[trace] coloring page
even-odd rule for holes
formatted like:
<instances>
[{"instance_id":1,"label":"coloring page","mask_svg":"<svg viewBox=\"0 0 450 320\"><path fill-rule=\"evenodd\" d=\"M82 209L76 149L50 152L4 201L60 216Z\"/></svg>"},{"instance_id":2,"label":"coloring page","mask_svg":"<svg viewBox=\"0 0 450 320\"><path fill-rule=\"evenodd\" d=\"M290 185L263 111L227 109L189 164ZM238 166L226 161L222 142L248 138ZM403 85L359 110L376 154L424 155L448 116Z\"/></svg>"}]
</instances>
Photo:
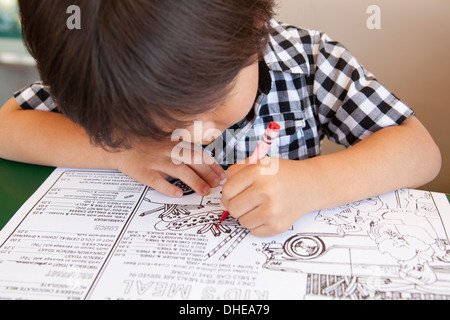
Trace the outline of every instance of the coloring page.
<instances>
[{"instance_id":1,"label":"coloring page","mask_svg":"<svg viewBox=\"0 0 450 320\"><path fill-rule=\"evenodd\" d=\"M312 213L304 217L284 233L272 238L257 238L230 216L217 228L222 212L220 208L221 187L213 189L210 195L203 197L196 194L179 180L170 181L183 189L184 197L180 199L169 198L117 172L64 169L59 167L0 233L0 299L127 299L226 300L379 299L446 299L450 297L450 252L448 233L450 206L445 195L417 190L401 190L340 207Z\"/></svg>"}]
</instances>

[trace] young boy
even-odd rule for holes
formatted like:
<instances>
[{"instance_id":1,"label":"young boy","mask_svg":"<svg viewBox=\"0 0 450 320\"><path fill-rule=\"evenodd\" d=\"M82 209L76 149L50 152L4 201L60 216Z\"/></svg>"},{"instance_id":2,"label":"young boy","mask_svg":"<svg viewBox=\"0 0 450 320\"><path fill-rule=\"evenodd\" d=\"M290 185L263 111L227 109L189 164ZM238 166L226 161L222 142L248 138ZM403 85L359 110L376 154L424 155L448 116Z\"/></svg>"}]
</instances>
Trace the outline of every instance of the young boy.
<instances>
[{"instance_id":1,"label":"young boy","mask_svg":"<svg viewBox=\"0 0 450 320\"><path fill-rule=\"evenodd\" d=\"M0 110L0 158L51 166L116 169L169 196L181 197L181 190L165 181L169 176L181 179L200 194L206 194L226 177L221 205L256 236L270 236L282 232L307 213L352 202L402 188L416 188L432 180L440 169L440 152L427 131L409 108L379 84L372 74L365 70L345 48L322 33L285 26L273 20L273 1L269 0L107 0L90 1L19 0L25 41L38 66L42 81L19 92ZM234 165L225 173L219 164L233 164L250 156L271 120L281 125L280 135L265 162L250 166ZM188 155L173 159L173 147L181 144L170 137L175 129L185 129L193 139L184 141ZM80 6L82 30L69 30L66 25L68 5ZM320 156L320 142L325 136L349 148L336 154ZM218 162L190 163L191 156L199 152L206 161L214 156ZM262 170L276 160L279 169L271 175L261 174ZM206 134L211 128L224 134L214 140ZM203 149L191 148L192 144L202 145Z\"/></svg>"}]
</instances>

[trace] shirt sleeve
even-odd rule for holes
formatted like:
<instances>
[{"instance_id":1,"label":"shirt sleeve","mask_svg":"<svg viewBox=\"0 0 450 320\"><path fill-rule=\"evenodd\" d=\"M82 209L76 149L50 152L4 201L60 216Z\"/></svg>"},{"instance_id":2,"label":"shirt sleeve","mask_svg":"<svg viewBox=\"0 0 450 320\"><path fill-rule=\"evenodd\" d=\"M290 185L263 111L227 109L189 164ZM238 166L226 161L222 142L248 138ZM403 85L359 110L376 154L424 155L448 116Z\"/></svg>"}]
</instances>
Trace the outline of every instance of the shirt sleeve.
<instances>
[{"instance_id":1,"label":"shirt sleeve","mask_svg":"<svg viewBox=\"0 0 450 320\"><path fill-rule=\"evenodd\" d=\"M316 66L313 89L317 107L318 117L324 132L333 142L349 147L357 143L380 129L391 126L399 125L415 113L411 109L380 84L373 75L368 71L340 44L331 40L326 34L320 33L320 41L315 54Z\"/></svg>"},{"instance_id":2,"label":"shirt sleeve","mask_svg":"<svg viewBox=\"0 0 450 320\"><path fill-rule=\"evenodd\" d=\"M54 100L51 96L49 89L43 85L39 82L37 82L15 93L14 97L16 101L23 109L30 110L35 110L53 112L58 112L57 105Z\"/></svg>"}]
</instances>

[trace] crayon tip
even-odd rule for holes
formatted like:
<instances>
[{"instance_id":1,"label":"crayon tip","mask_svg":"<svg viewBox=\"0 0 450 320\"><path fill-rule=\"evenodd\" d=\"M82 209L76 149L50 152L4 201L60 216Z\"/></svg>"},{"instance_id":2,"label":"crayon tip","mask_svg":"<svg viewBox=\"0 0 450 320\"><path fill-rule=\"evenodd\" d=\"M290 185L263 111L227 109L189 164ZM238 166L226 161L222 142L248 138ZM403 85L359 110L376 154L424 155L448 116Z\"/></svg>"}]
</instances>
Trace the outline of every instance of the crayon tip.
<instances>
[{"instance_id":1,"label":"crayon tip","mask_svg":"<svg viewBox=\"0 0 450 320\"><path fill-rule=\"evenodd\" d=\"M222 222L226 220L226 218L231 214L227 211L223 211L220 221L217 225L216 228L216 232L220 226L222 223Z\"/></svg>"}]
</instances>

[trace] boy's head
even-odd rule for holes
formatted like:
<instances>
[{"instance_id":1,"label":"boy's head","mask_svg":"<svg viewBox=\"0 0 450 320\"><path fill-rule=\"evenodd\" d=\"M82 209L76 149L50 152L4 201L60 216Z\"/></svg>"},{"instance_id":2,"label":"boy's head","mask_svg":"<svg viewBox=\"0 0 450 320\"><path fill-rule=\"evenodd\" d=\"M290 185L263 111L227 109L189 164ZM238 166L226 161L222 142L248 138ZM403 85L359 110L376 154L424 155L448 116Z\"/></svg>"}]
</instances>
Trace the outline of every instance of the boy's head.
<instances>
[{"instance_id":1,"label":"boy's head","mask_svg":"<svg viewBox=\"0 0 450 320\"><path fill-rule=\"evenodd\" d=\"M69 118L83 127L95 143L112 148L129 147L136 138L152 138L157 140L170 135L173 129L187 127L195 120L200 120L232 99L237 100L240 89L235 84L239 85L255 73L255 64L265 45L269 31L269 22L273 14L274 0L57 0L19 0L24 39L29 50L36 60L42 81L48 86L61 111ZM70 5L77 5L81 12L81 30L68 30L66 22L70 15L66 12Z\"/></svg>"}]
</instances>

